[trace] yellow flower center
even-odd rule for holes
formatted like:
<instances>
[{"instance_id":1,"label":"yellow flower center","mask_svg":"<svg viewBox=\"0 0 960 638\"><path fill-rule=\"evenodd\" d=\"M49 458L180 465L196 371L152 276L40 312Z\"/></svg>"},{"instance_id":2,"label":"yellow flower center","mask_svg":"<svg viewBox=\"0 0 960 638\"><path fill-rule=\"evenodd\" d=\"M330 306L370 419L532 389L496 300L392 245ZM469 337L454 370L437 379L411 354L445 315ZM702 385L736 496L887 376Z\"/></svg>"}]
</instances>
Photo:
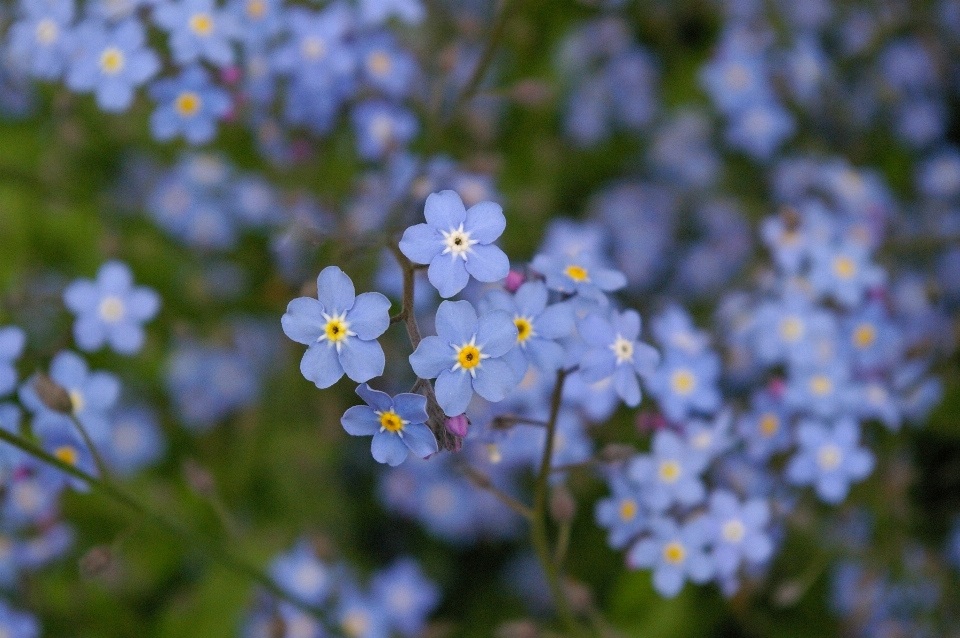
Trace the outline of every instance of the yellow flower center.
<instances>
[{"instance_id":1,"label":"yellow flower center","mask_svg":"<svg viewBox=\"0 0 960 638\"><path fill-rule=\"evenodd\" d=\"M68 465L75 466L79 458L79 452L72 446L65 445L57 448L54 452L54 456Z\"/></svg>"},{"instance_id":2,"label":"yellow flower center","mask_svg":"<svg viewBox=\"0 0 960 638\"><path fill-rule=\"evenodd\" d=\"M71 402L73 415L78 415L85 407L85 400L82 393L78 390L72 390L68 392Z\"/></svg>"},{"instance_id":3,"label":"yellow flower center","mask_svg":"<svg viewBox=\"0 0 960 638\"><path fill-rule=\"evenodd\" d=\"M833 389L833 384L831 380L824 375L816 375L810 379L810 389L812 393L818 396L823 396L831 393Z\"/></svg>"},{"instance_id":4,"label":"yellow flower center","mask_svg":"<svg viewBox=\"0 0 960 638\"><path fill-rule=\"evenodd\" d=\"M697 384L697 380L695 376L689 369L682 368L674 371L671 377L671 386L675 393L686 396L690 394L695 389Z\"/></svg>"},{"instance_id":5,"label":"yellow flower center","mask_svg":"<svg viewBox=\"0 0 960 638\"><path fill-rule=\"evenodd\" d=\"M627 499L622 501L619 508L619 515L622 521L630 521L635 517L638 511L638 507L636 503L633 499Z\"/></svg>"},{"instance_id":6,"label":"yellow flower center","mask_svg":"<svg viewBox=\"0 0 960 638\"><path fill-rule=\"evenodd\" d=\"M393 65L390 56L382 51L376 51L367 56L367 67L370 73L376 76L381 77L385 76L390 73Z\"/></svg>"},{"instance_id":7,"label":"yellow flower center","mask_svg":"<svg viewBox=\"0 0 960 638\"><path fill-rule=\"evenodd\" d=\"M327 322L325 329L325 333L328 340L335 342L345 339L348 335L348 324L344 321L338 318L334 318Z\"/></svg>"},{"instance_id":8,"label":"yellow flower center","mask_svg":"<svg viewBox=\"0 0 960 638\"><path fill-rule=\"evenodd\" d=\"M738 519L732 519L723 524L722 532L724 539L731 543L737 543L741 542L745 535L746 529L743 523Z\"/></svg>"},{"instance_id":9,"label":"yellow flower center","mask_svg":"<svg viewBox=\"0 0 960 638\"><path fill-rule=\"evenodd\" d=\"M761 433L764 437L769 438L775 435L779 429L779 419L774 413L766 413L760 418L759 427Z\"/></svg>"},{"instance_id":10,"label":"yellow flower center","mask_svg":"<svg viewBox=\"0 0 960 638\"><path fill-rule=\"evenodd\" d=\"M821 447L818 453L817 460L822 469L827 470L832 470L838 467L842 460L842 452L835 444L826 444Z\"/></svg>"},{"instance_id":11,"label":"yellow flower center","mask_svg":"<svg viewBox=\"0 0 960 638\"><path fill-rule=\"evenodd\" d=\"M43 19L36 25L35 35L37 42L44 46L48 46L58 39L59 33L59 28L53 20L49 19Z\"/></svg>"},{"instance_id":12,"label":"yellow flower center","mask_svg":"<svg viewBox=\"0 0 960 638\"><path fill-rule=\"evenodd\" d=\"M457 354L457 361L460 367L469 370L479 365L481 358L481 354L479 349L473 345L468 344L462 347Z\"/></svg>"},{"instance_id":13,"label":"yellow flower center","mask_svg":"<svg viewBox=\"0 0 960 638\"><path fill-rule=\"evenodd\" d=\"M794 316L790 316L783 319L780 323L780 332L783 339L789 342L795 342L802 337L804 330L804 324L800 319Z\"/></svg>"},{"instance_id":14,"label":"yellow flower center","mask_svg":"<svg viewBox=\"0 0 960 638\"><path fill-rule=\"evenodd\" d=\"M851 279L856 273L857 267L855 262L850 258L846 256L837 256L833 262L833 270L835 275L839 278L845 280Z\"/></svg>"},{"instance_id":15,"label":"yellow flower center","mask_svg":"<svg viewBox=\"0 0 960 638\"><path fill-rule=\"evenodd\" d=\"M674 541L665 545L663 549L663 556L666 561L673 564L679 564L684 561L686 552L684 547L679 541Z\"/></svg>"},{"instance_id":16,"label":"yellow flower center","mask_svg":"<svg viewBox=\"0 0 960 638\"><path fill-rule=\"evenodd\" d=\"M122 51L115 47L110 47L101 52L100 62L100 66L103 73L109 75L114 75L122 71L125 65L125 57Z\"/></svg>"},{"instance_id":17,"label":"yellow flower center","mask_svg":"<svg viewBox=\"0 0 960 638\"><path fill-rule=\"evenodd\" d=\"M519 316L515 316L514 321L518 331L517 342L522 345L527 340L535 334L533 328L532 321L528 318Z\"/></svg>"},{"instance_id":18,"label":"yellow flower center","mask_svg":"<svg viewBox=\"0 0 960 638\"><path fill-rule=\"evenodd\" d=\"M873 324L867 323L863 323L854 330L853 338L854 344L861 349L866 349L872 346L876 340L877 332Z\"/></svg>"},{"instance_id":19,"label":"yellow flower center","mask_svg":"<svg viewBox=\"0 0 960 638\"><path fill-rule=\"evenodd\" d=\"M358 610L349 612L344 618L341 623L341 627L346 635L352 638L357 638L365 633L369 627L370 621L367 615Z\"/></svg>"},{"instance_id":20,"label":"yellow flower center","mask_svg":"<svg viewBox=\"0 0 960 638\"><path fill-rule=\"evenodd\" d=\"M103 299L100 304L98 311L101 318L108 323L114 323L122 319L125 314L125 306L119 298L114 296L110 296Z\"/></svg>"},{"instance_id":21,"label":"yellow flower center","mask_svg":"<svg viewBox=\"0 0 960 638\"><path fill-rule=\"evenodd\" d=\"M395 411L391 410L386 412L375 412L379 417L381 427L381 431L384 430L391 432L397 432L401 431L406 423Z\"/></svg>"},{"instance_id":22,"label":"yellow flower center","mask_svg":"<svg viewBox=\"0 0 960 638\"><path fill-rule=\"evenodd\" d=\"M207 37L214 31L214 22L212 16L207 13L197 13L190 17L188 24L191 31L195 34L201 37Z\"/></svg>"},{"instance_id":23,"label":"yellow flower center","mask_svg":"<svg viewBox=\"0 0 960 638\"><path fill-rule=\"evenodd\" d=\"M266 3L262 0L249 0L246 5L246 11L248 16L254 20L262 18L266 12Z\"/></svg>"},{"instance_id":24,"label":"yellow flower center","mask_svg":"<svg viewBox=\"0 0 960 638\"><path fill-rule=\"evenodd\" d=\"M200 111L202 104L202 100L196 92L190 91L183 91L177 97L174 104L175 109L180 116L186 118L194 117Z\"/></svg>"},{"instance_id":25,"label":"yellow flower center","mask_svg":"<svg viewBox=\"0 0 960 638\"><path fill-rule=\"evenodd\" d=\"M577 283L589 281L589 272L584 268L577 265L570 265L565 268L564 273L572 280Z\"/></svg>"},{"instance_id":26,"label":"yellow flower center","mask_svg":"<svg viewBox=\"0 0 960 638\"><path fill-rule=\"evenodd\" d=\"M673 460L665 460L660 463L659 470L659 477L662 482L669 483L675 482L681 476L681 467L679 463Z\"/></svg>"}]
</instances>

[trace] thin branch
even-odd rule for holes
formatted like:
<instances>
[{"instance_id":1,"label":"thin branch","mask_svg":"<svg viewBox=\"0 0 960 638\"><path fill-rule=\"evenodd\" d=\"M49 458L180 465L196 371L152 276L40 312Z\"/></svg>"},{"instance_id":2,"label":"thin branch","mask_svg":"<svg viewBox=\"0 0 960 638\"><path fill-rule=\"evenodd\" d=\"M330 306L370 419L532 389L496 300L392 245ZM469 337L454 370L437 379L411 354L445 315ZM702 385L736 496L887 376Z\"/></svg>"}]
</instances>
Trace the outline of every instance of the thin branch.
<instances>
[{"instance_id":1,"label":"thin branch","mask_svg":"<svg viewBox=\"0 0 960 638\"><path fill-rule=\"evenodd\" d=\"M467 463L457 465L460 472L477 487L491 494L507 506L528 520L532 519L533 513L531 509L527 506L495 486L486 475L481 472Z\"/></svg>"},{"instance_id":2,"label":"thin branch","mask_svg":"<svg viewBox=\"0 0 960 638\"><path fill-rule=\"evenodd\" d=\"M107 481L112 480L112 476L107 465L100 454L88 432L79 419L74 414L70 413L68 417L78 431L84 443L89 450L102 480Z\"/></svg>"},{"instance_id":3,"label":"thin branch","mask_svg":"<svg viewBox=\"0 0 960 638\"><path fill-rule=\"evenodd\" d=\"M510 414L497 416L493 419L491 424L493 428L502 429L507 429L515 425L530 425L546 427L548 422L542 420L534 419Z\"/></svg>"}]
</instances>

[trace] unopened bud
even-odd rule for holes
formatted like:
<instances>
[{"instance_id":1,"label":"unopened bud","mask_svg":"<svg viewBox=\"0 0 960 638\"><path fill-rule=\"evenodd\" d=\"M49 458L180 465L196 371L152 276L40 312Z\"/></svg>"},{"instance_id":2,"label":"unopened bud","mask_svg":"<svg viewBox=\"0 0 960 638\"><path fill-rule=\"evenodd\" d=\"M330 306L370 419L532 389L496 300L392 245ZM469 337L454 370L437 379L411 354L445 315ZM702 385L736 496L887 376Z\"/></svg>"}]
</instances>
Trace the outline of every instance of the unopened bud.
<instances>
[{"instance_id":1,"label":"unopened bud","mask_svg":"<svg viewBox=\"0 0 960 638\"><path fill-rule=\"evenodd\" d=\"M191 459L183 461L182 470L184 478L191 490L203 497L212 497L215 493L215 483L213 475L207 470Z\"/></svg>"},{"instance_id":2,"label":"unopened bud","mask_svg":"<svg viewBox=\"0 0 960 638\"><path fill-rule=\"evenodd\" d=\"M516 292L519 287L526 281L526 277L521 272L510 269L504 283L506 290L512 293Z\"/></svg>"},{"instance_id":3,"label":"unopened bud","mask_svg":"<svg viewBox=\"0 0 960 638\"><path fill-rule=\"evenodd\" d=\"M79 569L81 578L87 580L93 580L104 576L114 569L115 563L115 558L113 553L109 547L101 545L92 548L83 555L79 561Z\"/></svg>"},{"instance_id":4,"label":"unopened bud","mask_svg":"<svg viewBox=\"0 0 960 638\"><path fill-rule=\"evenodd\" d=\"M445 426L448 431L454 435L462 438L466 436L468 431L469 421L465 414L460 414L460 415L449 417L445 420Z\"/></svg>"},{"instance_id":5,"label":"unopened bud","mask_svg":"<svg viewBox=\"0 0 960 638\"><path fill-rule=\"evenodd\" d=\"M558 523L566 523L572 521L576 514L576 502L570 491L564 485L560 485L552 490L549 503L551 517Z\"/></svg>"},{"instance_id":6,"label":"unopened bud","mask_svg":"<svg viewBox=\"0 0 960 638\"><path fill-rule=\"evenodd\" d=\"M657 412L642 412L637 415L636 422L636 426L640 433L647 434L663 429L667 426L667 422L664 416Z\"/></svg>"},{"instance_id":7,"label":"unopened bud","mask_svg":"<svg viewBox=\"0 0 960 638\"><path fill-rule=\"evenodd\" d=\"M502 460L502 454L500 450L498 445L492 443L486 445L488 461L493 464L499 464Z\"/></svg>"},{"instance_id":8,"label":"unopened bud","mask_svg":"<svg viewBox=\"0 0 960 638\"><path fill-rule=\"evenodd\" d=\"M496 631L496 638L536 638L540 635L539 630L536 624L529 620L521 620L517 621L510 621L499 626Z\"/></svg>"},{"instance_id":9,"label":"unopened bud","mask_svg":"<svg viewBox=\"0 0 960 638\"><path fill-rule=\"evenodd\" d=\"M574 612L579 613L585 613L591 610L593 606L593 598L590 590L588 586L581 582L570 579L566 579L563 583L564 594Z\"/></svg>"},{"instance_id":10,"label":"unopened bud","mask_svg":"<svg viewBox=\"0 0 960 638\"><path fill-rule=\"evenodd\" d=\"M786 581L776 588L773 597L774 604L780 607L790 607L796 605L803 596L805 589L799 581Z\"/></svg>"},{"instance_id":11,"label":"unopened bud","mask_svg":"<svg viewBox=\"0 0 960 638\"><path fill-rule=\"evenodd\" d=\"M603 447L600 453L601 461L612 463L620 462L628 460L636 454L635 447L625 444L611 443Z\"/></svg>"},{"instance_id":12,"label":"unopened bud","mask_svg":"<svg viewBox=\"0 0 960 638\"><path fill-rule=\"evenodd\" d=\"M551 97L551 89L549 85L543 81L532 79L526 79L520 81L513 86L511 90L511 95L515 101L524 106L531 107L543 106Z\"/></svg>"},{"instance_id":13,"label":"unopened bud","mask_svg":"<svg viewBox=\"0 0 960 638\"><path fill-rule=\"evenodd\" d=\"M768 389L773 396L778 399L782 398L785 392L786 384L783 378L779 377L775 377L768 383Z\"/></svg>"},{"instance_id":14,"label":"unopened bud","mask_svg":"<svg viewBox=\"0 0 960 638\"><path fill-rule=\"evenodd\" d=\"M226 84L233 84L237 82L241 79L242 75L241 69L235 65L231 65L222 69L220 73L221 80Z\"/></svg>"},{"instance_id":15,"label":"unopened bud","mask_svg":"<svg viewBox=\"0 0 960 638\"><path fill-rule=\"evenodd\" d=\"M55 382L45 373L40 372L35 375L33 383L33 388L40 399L47 407L55 411L65 414L72 414L74 407L73 402L67 390Z\"/></svg>"}]
</instances>

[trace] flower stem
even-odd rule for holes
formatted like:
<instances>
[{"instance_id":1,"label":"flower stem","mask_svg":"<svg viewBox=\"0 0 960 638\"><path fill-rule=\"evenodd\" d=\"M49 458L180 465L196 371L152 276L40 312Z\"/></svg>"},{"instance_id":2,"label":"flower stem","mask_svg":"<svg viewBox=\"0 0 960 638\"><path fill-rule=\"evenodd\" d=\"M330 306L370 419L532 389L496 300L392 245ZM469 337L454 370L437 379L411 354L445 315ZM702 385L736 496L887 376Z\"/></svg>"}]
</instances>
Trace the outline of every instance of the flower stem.
<instances>
[{"instance_id":1,"label":"flower stem","mask_svg":"<svg viewBox=\"0 0 960 638\"><path fill-rule=\"evenodd\" d=\"M528 520L532 520L533 512L529 507L514 498L493 485L489 478L475 468L465 463L458 466L459 471L471 481L475 486L488 492L507 506Z\"/></svg>"}]
</instances>

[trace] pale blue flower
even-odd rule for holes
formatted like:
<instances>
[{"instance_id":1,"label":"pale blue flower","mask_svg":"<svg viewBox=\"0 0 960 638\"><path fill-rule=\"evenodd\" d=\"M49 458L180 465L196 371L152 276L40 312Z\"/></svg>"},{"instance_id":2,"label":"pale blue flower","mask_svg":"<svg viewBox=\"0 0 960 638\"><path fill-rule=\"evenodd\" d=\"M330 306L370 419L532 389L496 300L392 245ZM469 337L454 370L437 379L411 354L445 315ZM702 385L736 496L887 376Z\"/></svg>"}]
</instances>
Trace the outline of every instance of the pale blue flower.
<instances>
[{"instance_id":1,"label":"pale blue flower","mask_svg":"<svg viewBox=\"0 0 960 638\"><path fill-rule=\"evenodd\" d=\"M290 339L309 347L301 360L300 368L303 375L321 389L330 387L346 373L352 380L362 383L383 373L385 361L383 350L376 340L389 326L389 300L381 293L369 292L356 296L352 280L336 266L329 266L320 273L317 280L318 299L303 297L291 301L282 319L283 330Z\"/></svg>"},{"instance_id":2,"label":"pale blue flower","mask_svg":"<svg viewBox=\"0 0 960 638\"><path fill-rule=\"evenodd\" d=\"M460 292L467 284L471 275L480 282L494 282L505 278L509 271L509 261L503 251L492 243L503 233L506 223L501 207L496 203L485 201L466 209L459 195L450 189L427 196L424 211L426 222L407 228L399 244L401 252L416 264L429 264L428 279L445 299Z\"/></svg>"},{"instance_id":3,"label":"pale blue flower","mask_svg":"<svg viewBox=\"0 0 960 638\"><path fill-rule=\"evenodd\" d=\"M752 499L743 503L731 492L721 489L711 493L709 500L709 514L713 528L714 537L712 557L718 577L732 577L743 560L756 565L767 561L773 553L773 543L766 529L770 522L770 505L765 499Z\"/></svg>"},{"instance_id":4,"label":"pale blue flower","mask_svg":"<svg viewBox=\"0 0 960 638\"><path fill-rule=\"evenodd\" d=\"M386 615L390 624L404 636L411 637L422 635L429 614L434 611L440 601L440 591L436 584L425 576L418 563L411 558L402 558L373 576L371 583L371 591L374 598L378 600Z\"/></svg>"},{"instance_id":5,"label":"pale blue flower","mask_svg":"<svg viewBox=\"0 0 960 638\"><path fill-rule=\"evenodd\" d=\"M659 430L653 437L651 453L637 455L627 465L627 475L639 488L645 504L653 510L658 512L663 511L676 503L686 506L696 505L704 500L706 492L700 475L706 468L707 457L695 451L678 435L668 430Z\"/></svg>"},{"instance_id":6,"label":"pale blue flower","mask_svg":"<svg viewBox=\"0 0 960 638\"><path fill-rule=\"evenodd\" d=\"M42 79L55 80L62 74L67 61L67 49L71 27L75 12L75 0L51 0L40 2L33 0L23 0L20 4L24 17L11 25L8 34L9 52L13 59L32 75Z\"/></svg>"},{"instance_id":7,"label":"pale blue flower","mask_svg":"<svg viewBox=\"0 0 960 638\"><path fill-rule=\"evenodd\" d=\"M663 518L652 521L650 525L651 535L637 542L627 553L627 562L631 568L653 568L653 587L664 597L671 598L679 593L687 579L700 584L707 582L714 575L715 567L706 549L709 538L710 527L707 520L701 517L682 525L671 519Z\"/></svg>"},{"instance_id":8,"label":"pale blue flower","mask_svg":"<svg viewBox=\"0 0 960 638\"><path fill-rule=\"evenodd\" d=\"M859 445L860 428L857 422L849 418L841 418L831 427L817 421L804 421L798 427L797 434L799 449L786 468L786 479L796 485L813 485L820 499L831 504L838 504L847 496L851 483L865 479L873 470L875 463L873 453Z\"/></svg>"},{"instance_id":9,"label":"pale blue flower","mask_svg":"<svg viewBox=\"0 0 960 638\"><path fill-rule=\"evenodd\" d=\"M6 395L16 387L18 377L14 362L22 355L26 342L26 336L22 329L16 326L0 327L0 396Z\"/></svg>"},{"instance_id":10,"label":"pale blue flower","mask_svg":"<svg viewBox=\"0 0 960 638\"><path fill-rule=\"evenodd\" d=\"M595 518L598 525L608 530L608 544L615 549L621 549L627 546L634 538L647 529L648 517L642 497L642 489L632 482L616 474L609 482L612 493L609 497L598 500L595 511Z\"/></svg>"},{"instance_id":11,"label":"pale blue flower","mask_svg":"<svg viewBox=\"0 0 960 638\"><path fill-rule=\"evenodd\" d=\"M580 372L586 382L593 383L612 376L616 392L628 406L634 407L641 402L641 394L638 375L649 378L654 372L659 361L659 354L653 347L638 341L641 328L641 317L634 309L620 313L612 311L608 319L593 311L577 323L578 335L590 348L581 359Z\"/></svg>"},{"instance_id":12,"label":"pale blue flower","mask_svg":"<svg viewBox=\"0 0 960 638\"><path fill-rule=\"evenodd\" d=\"M428 379L437 378L435 389L438 403L449 417L464 413L474 392L491 402L500 402L518 382L504 357L516 344L518 331L510 314L502 310L493 310L478 317L472 305L466 301L444 301L439 306L436 317L436 328L438 335L424 338L409 359L414 372L421 378Z\"/></svg>"},{"instance_id":13,"label":"pale blue flower","mask_svg":"<svg viewBox=\"0 0 960 638\"><path fill-rule=\"evenodd\" d=\"M301 540L293 549L273 560L269 570L270 575L276 584L293 597L308 605L320 605L327 599L334 583L332 570L327 565L317 558L316 552L307 540Z\"/></svg>"},{"instance_id":14,"label":"pale blue flower","mask_svg":"<svg viewBox=\"0 0 960 638\"><path fill-rule=\"evenodd\" d=\"M602 266L591 252L584 251L574 255L567 254L561 255L538 254L531 263L531 267L545 277L548 288L566 294L576 293L590 300L606 303L605 292L612 292L624 287L627 283L626 276L619 271Z\"/></svg>"},{"instance_id":15,"label":"pale blue flower","mask_svg":"<svg viewBox=\"0 0 960 638\"><path fill-rule=\"evenodd\" d=\"M663 412L670 419L676 422L682 421L693 413L710 414L716 411L721 405L721 396L717 385L720 372L720 361L718 355L708 350L694 356L690 356L679 350L668 350L661 365L649 379L649 391L656 397Z\"/></svg>"},{"instance_id":16,"label":"pale blue flower","mask_svg":"<svg viewBox=\"0 0 960 638\"><path fill-rule=\"evenodd\" d=\"M150 96L157 104L157 108L151 115L150 121L151 131L156 139L166 142L179 134L192 144L202 144L210 141L216 136L216 123L230 112L233 104L229 94L212 83L208 73L199 64L186 68L177 78L167 78L159 80L150 87Z\"/></svg>"},{"instance_id":17,"label":"pale blue flower","mask_svg":"<svg viewBox=\"0 0 960 638\"><path fill-rule=\"evenodd\" d=\"M175 60L180 64L187 64L201 60L205 60L217 66L225 66L233 62L235 56L230 42L236 32L236 25L234 17L229 11L219 8L214 0L164 0L154 10L154 18L157 24L166 30L170 36L170 46Z\"/></svg>"},{"instance_id":18,"label":"pale blue flower","mask_svg":"<svg viewBox=\"0 0 960 638\"><path fill-rule=\"evenodd\" d=\"M409 451L423 459L439 450L434 434L427 425L426 398L422 395L407 393L399 394L392 398L386 393L375 390L364 384L356 387L356 392L368 405L350 407L341 418L341 424L348 433L355 436L373 436L371 451L375 460L395 467L407 459Z\"/></svg>"}]
</instances>

